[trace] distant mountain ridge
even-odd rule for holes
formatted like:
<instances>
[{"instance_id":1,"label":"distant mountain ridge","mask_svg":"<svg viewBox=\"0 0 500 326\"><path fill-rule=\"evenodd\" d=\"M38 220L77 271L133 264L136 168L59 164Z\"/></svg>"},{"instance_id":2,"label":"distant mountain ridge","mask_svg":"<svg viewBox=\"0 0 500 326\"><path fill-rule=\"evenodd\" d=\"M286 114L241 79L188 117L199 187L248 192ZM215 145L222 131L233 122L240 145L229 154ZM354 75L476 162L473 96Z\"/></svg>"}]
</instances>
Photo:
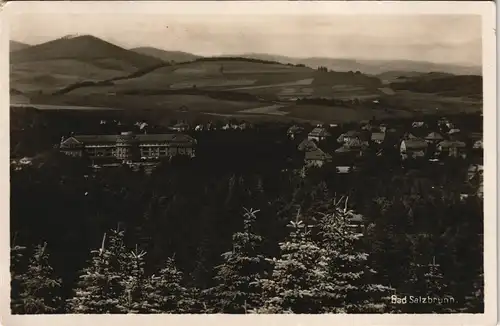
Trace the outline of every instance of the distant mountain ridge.
<instances>
[{"instance_id":1,"label":"distant mountain ridge","mask_svg":"<svg viewBox=\"0 0 500 326\"><path fill-rule=\"evenodd\" d=\"M200 56L189 53L180 51L168 51L152 47L139 47L137 48L133 48L129 50L145 55L146 55L160 59L167 62L184 62L191 61L202 57Z\"/></svg>"},{"instance_id":2,"label":"distant mountain ridge","mask_svg":"<svg viewBox=\"0 0 500 326\"><path fill-rule=\"evenodd\" d=\"M421 73L438 72L449 73L457 75L482 75L482 68L474 66L466 66L450 64L444 64L421 61L401 60L369 60L325 58L318 57L304 58L294 58L280 55L260 54L251 53L237 56L245 57L283 62L283 63L302 64L314 68L322 66L335 71L359 71L367 74L378 75L390 71L414 72Z\"/></svg>"}]
</instances>

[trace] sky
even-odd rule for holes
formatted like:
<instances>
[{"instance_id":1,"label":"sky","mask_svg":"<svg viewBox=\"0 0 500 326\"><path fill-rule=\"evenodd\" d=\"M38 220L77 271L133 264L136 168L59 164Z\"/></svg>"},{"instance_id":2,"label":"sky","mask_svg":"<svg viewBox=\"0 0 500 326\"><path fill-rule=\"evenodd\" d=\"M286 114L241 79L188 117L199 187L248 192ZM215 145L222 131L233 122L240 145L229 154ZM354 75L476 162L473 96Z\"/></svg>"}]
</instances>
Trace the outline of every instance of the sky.
<instances>
[{"instance_id":1,"label":"sky","mask_svg":"<svg viewBox=\"0 0 500 326\"><path fill-rule=\"evenodd\" d=\"M207 15L123 14L19 14L10 17L10 35L12 40L33 44L37 44L70 34L90 34L126 48L149 46L172 51L183 51L201 55L212 55L254 53L263 53L296 57L320 57L387 60L412 60L469 65L481 65L481 17L472 15L321 15L315 16Z\"/></svg>"}]
</instances>

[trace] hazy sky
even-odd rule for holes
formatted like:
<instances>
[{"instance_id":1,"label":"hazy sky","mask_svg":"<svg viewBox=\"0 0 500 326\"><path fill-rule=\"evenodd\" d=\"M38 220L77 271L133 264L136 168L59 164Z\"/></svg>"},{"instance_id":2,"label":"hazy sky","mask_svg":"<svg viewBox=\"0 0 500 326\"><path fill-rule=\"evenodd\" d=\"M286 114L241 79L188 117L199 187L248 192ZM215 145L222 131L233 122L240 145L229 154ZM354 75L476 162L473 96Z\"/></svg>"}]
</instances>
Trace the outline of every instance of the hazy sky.
<instances>
[{"instance_id":1,"label":"hazy sky","mask_svg":"<svg viewBox=\"0 0 500 326\"><path fill-rule=\"evenodd\" d=\"M127 48L142 46L151 46L167 50L184 51L202 55L239 54L244 53L264 53L284 55L296 57L322 57L372 59L402 59L419 60L443 63L481 64L481 17L470 15L387 15L383 16L367 15L292 16L220 15L202 15L182 16L125 14L75 15L44 14L32 15L10 16L11 39L32 44L40 43L69 34L91 34Z\"/></svg>"}]
</instances>

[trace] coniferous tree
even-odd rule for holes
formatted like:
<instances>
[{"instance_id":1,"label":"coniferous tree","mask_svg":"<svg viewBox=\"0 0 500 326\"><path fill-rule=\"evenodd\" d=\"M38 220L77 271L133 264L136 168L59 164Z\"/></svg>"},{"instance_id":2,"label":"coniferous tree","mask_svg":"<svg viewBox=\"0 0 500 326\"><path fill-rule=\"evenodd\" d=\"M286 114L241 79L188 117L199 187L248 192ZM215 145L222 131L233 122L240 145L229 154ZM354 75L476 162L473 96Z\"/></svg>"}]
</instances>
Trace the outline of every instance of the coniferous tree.
<instances>
[{"instance_id":1,"label":"coniferous tree","mask_svg":"<svg viewBox=\"0 0 500 326\"><path fill-rule=\"evenodd\" d=\"M215 279L218 285L205 291L212 299L213 304L210 304L216 313L246 313L250 310L257 308L260 303L260 296L259 281L262 275L265 259L263 255L259 253L260 246L263 240L262 237L253 233L253 225L256 219L256 214L259 210L245 209L243 232L236 232L233 236L233 250L222 254L223 259L223 263L215 268L217 272Z\"/></svg>"},{"instance_id":2,"label":"coniferous tree","mask_svg":"<svg viewBox=\"0 0 500 326\"><path fill-rule=\"evenodd\" d=\"M325 249L328 260L328 281L333 289L329 301L325 303L325 312L332 313L381 313L390 311L388 305L391 289L386 286L377 283L375 276L376 272L371 267L368 261L368 255L365 251L361 239L363 235L359 229L359 225L353 223L354 212L347 209L347 197L344 208L340 207L340 202L333 203L334 210L328 214L324 214L319 223L319 231L320 245Z\"/></svg>"},{"instance_id":3,"label":"coniferous tree","mask_svg":"<svg viewBox=\"0 0 500 326\"><path fill-rule=\"evenodd\" d=\"M36 246L32 256L29 260L26 272L16 277L20 288L19 296L12 308L14 313L25 314L42 314L62 312L62 301L58 292L61 287L61 279L56 277L53 269L50 265L49 258L46 248L46 244Z\"/></svg>"},{"instance_id":4,"label":"coniferous tree","mask_svg":"<svg viewBox=\"0 0 500 326\"><path fill-rule=\"evenodd\" d=\"M151 312L156 313L190 313L197 308L196 296L196 290L186 288L183 284L183 273L176 267L174 258L168 258L163 266L158 273L158 275L151 276L146 285L146 291L148 292L147 299L151 307Z\"/></svg>"},{"instance_id":5,"label":"coniferous tree","mask_svg":"<svg viewBox=\"0 0 500 326\"><path fill-rule=\"evenodd\" d=\"M315 244L311 238L311 226L304 224L297 213L297 219L289 223L291 231L288 239L280 244L281 255L278 259L274 258L270 261L274 267L270 277L261 281L263 293L263 305L254 311L258 313L319 313L323 311L324 302L330 299L330 294L333 289L327 282L327 252Z\"/></svg>"},{"instance_id":6,"label":"coniferous tree","mask_svg":"<svg viewBox=\"0 0 500 326\"><path fill-rule=\"evenodd\" d=\"M447 286L445 281L439 264L437 264L434 257L432 262L428 264L426 273L424 274L424 278L426 287L425 290L425 294L427 301L425 304L426 312L440 313L447 312L453 312L453 298L448 295Z\"/></svg>"},{"instance_id":7,"label":"coniferous tree","mask_svg":"<svg viewBox=\"0 0 500 326\"><path fill-rule=\"evenodd\" d=\"M123 242L124 232L117 230L112 230L108 245L106 248L106 234L104 235L101 248L98 250L92 250L92 257L88 267L84 269L74 297L69 300L69 308L72 313L122 313L121 302L124 295L123 277L124 273L121 269L126 257L126 252Z\"/></svg>"},{"instance_id":8,"label":"coniferous tree","mask_svg":"<svg viewBox=\"0 0 500 326\"><path fill-rule=\"evenodd\" d=\"M136 246L135 250L125 254L124 261L122 267L123 272L120 281L124 291L120 297L118 308L124 313L150 313L154 308L154 302L148 301L149 289L144 269L145 262L144 257L147 252L139 251Z\"/></svg>"},{"instance_id":9,"label":"coniferous tree","mask_svg":"<svg viewBox=\"0 0 500 326\"><path fill-rule=\"evenodd\" d=\"M26 247L17 245L16 246L11 247L10 256L10 263L11 285L11 309L12 313L20 313L19 308L23 306L20 300L21 282L27 266L25 256Z\"/></svg>"}]
</instances>

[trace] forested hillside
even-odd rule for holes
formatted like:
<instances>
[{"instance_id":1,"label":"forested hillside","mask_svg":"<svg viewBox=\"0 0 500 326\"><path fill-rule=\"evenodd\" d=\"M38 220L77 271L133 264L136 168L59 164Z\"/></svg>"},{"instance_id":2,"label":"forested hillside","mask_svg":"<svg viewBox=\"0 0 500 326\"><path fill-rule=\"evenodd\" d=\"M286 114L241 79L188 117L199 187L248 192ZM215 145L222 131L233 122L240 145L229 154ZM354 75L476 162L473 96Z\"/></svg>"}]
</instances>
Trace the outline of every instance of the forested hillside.
<instances>
[{"instance_id":1,"label":"forested hillside","mask_svg":"<svg viewBox=\"0 0 500 326\"><path fill-rule=\"evenodd\" d=\"M164 163L149 175L123 167L95 172L78 160L50 152L20 171L11 170L11 238L13 267L12 308L14 313L156 313L160 312L235 313L412 312L482 312L483 202L478 197L459 198L467 166L459 161L438 167L415 170L393 165L385 159L374 157L368 169L349 175L338 175L327 166L309 170L305 179L300 174L300 166L294 162L295 145L287 141L284 127L199 136L199 155L193 160L180 159ZM403 305L391 304L389 295L407 295L449 298L439 306L424 304ZM364 227L357 231L348 226L357 214L364 216Z\"/></svg>"}]
</instances>

